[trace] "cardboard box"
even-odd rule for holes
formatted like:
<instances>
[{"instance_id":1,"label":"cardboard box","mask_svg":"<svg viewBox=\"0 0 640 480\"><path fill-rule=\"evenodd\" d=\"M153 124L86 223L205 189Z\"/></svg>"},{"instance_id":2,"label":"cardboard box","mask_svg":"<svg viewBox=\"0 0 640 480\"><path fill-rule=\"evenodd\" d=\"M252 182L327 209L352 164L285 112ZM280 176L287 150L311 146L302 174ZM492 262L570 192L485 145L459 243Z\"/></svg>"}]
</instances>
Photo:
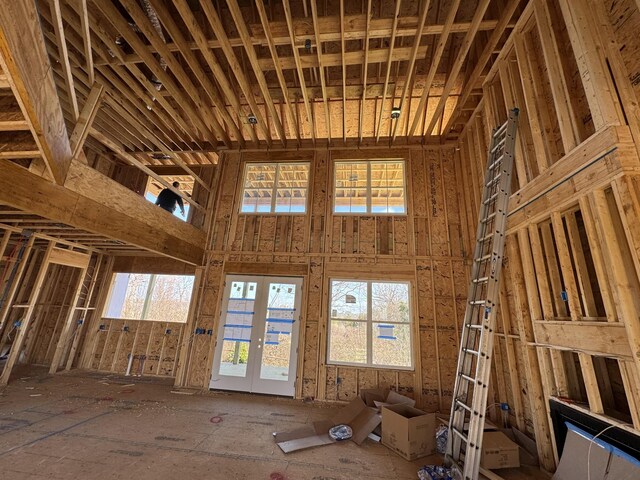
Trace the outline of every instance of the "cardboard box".
<instances>
[{"instance_id":1,"label":"cardboard box","mask_svg":"<svg viewBox=\"0 0 640 480\"><path fill-rule=\"evenodd\" d=\"M358 397L341 409L332 419L316 422L310 425L288 432L273 433L274 440L284 453L288 453L308 448L336 443L328 434L329 429L336 425L349 425L353 431L352 441L360 446L368 436L381 423L381 416L375 408L367 407L362 399Z\"/></svg>"},{"instance_id":2,"label":"cardboard box","mask_svg":"<svg viewBox=\"0 0 640 480\"><path fill-rule=\"evenodd\" d=\"M375 407L379 409L386 405L405 404L412 406L415 406L415 400L394 391L390 391L387 389L362 389L360 392L360 396L367 406L371 407Z\"/></svg>"},{"instance_id":3,"label":"cardboard box","mask_svg":"<svg viewBox=\"0 0 640 480\"><path fill-rule=\"evenodd\" d=\"M505 434L499 431L484 432L482 445L481 466L486 469L516 468L520 466L519 455L519 446L508 438Z\"/></svg>"},{"instance_id":4,"label":"cardboard box","mask_svg":"<svg viewBox=\"0 0 640 480\"><path fill-rule=\"evenodd\" d=\"M435 437L436 415L432 413L428 413L405 404L386 406L382 407L382 443L401 456L410 461L435 453Z\"/></svg>"}]
</instances>

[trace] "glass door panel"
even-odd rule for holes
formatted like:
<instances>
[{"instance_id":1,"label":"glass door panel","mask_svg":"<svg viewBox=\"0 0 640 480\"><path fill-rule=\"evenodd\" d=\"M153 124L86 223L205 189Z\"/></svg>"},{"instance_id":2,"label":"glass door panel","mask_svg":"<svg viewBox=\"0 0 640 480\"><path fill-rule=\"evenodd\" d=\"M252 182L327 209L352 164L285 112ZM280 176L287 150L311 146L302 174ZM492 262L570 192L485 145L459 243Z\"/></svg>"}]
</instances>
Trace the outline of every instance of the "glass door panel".
<instances>
[{"instance_id":1,"label":"glass door panel","mask_svg":"<svg viewBox=\"0 0 640 480\"><path fill-rule=\"evenodd\" d=\"M258 283L250 282L233 281L231 285L224 319L222 351L218 373L223 376L247 377L247 366L255 312L255 297Z\"/></svg>"},{"instance_id":2,"label":"glass door panel","mask_svg":"<svg viewBox=\"0 0 640 480\"><path fill-rule=\"evenodd\" d=\"M298 278L287 278L228 276L227 279L211 383L211 388L294 396L302 280Z\"/></svg>"},{"instance_id":3,"label":"glass door panel","mask_svg":"<svg viewBox=\"0 0 640 480\"><path fill-rule=\"evenodd\" d=\"M295 303L297 286L293 284L281 283L271 283L268 288L266 327L260 372L260 379L283 381L288 381L291 353L291 337L296 312Z\"/></svg>"}]
</instances>

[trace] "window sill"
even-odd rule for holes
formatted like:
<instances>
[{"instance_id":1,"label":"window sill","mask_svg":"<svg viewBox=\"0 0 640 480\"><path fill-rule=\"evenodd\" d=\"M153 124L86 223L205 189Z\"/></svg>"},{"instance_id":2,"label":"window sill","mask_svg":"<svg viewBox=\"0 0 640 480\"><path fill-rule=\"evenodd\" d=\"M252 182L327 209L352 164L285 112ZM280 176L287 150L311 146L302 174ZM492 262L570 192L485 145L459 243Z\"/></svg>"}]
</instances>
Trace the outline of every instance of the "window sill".
<instances>
[{"instance_id":1,"label":"window sill","mask_svg":"<svg viewBox=\"0 0 640 480\"><path fill-rule=\"evenodd\" d=\"M415 372L415 367L413 366L408 367L390 366L381 366L367 365L355 363L337 362L326 362L325 366L332 367L346 367L362 369L381 370L393 371L406 372Z\"/></svg>"}]
</instances>

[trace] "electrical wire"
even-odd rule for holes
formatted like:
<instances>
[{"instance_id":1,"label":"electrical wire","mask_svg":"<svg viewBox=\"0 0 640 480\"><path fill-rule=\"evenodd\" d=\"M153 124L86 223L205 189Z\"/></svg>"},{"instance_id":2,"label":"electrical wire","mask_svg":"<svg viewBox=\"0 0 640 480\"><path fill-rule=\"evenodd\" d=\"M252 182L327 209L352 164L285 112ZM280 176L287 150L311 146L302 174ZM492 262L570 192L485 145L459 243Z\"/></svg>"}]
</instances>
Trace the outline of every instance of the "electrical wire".
<instances>
[{"instance_id":1,"label":"electrical wire","mask_svg":"<svg viewBox=\"0 0 640 480\"><path fill-rule=\"evenodd\" d=\"M587 456L587 480L591 480L590 471L590 461L591 449L596 439L597 438L608 430L616 427L615 425L611 425L602 430L597 434L590 440L590 443Z\"/></svg>"}]
</instances>

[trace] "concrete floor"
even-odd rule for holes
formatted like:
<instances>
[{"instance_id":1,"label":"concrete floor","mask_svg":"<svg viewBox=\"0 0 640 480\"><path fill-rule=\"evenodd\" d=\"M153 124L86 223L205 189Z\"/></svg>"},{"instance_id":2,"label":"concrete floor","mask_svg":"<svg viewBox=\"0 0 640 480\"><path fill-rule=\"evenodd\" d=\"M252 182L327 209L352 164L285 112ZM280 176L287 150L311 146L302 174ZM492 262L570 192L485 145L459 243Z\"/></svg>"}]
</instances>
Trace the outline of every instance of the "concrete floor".
<instances>
[{"instance_id":1,"label":"concrete floor","mask_svg":"<svg viewBox=\"0 0 640 480\"><path fill-rule=\"evenodd\" d=\"M0 395L0 471L4 478L19 479L190 479L341 480L364 479L373 480L416 479L418 466L436 462L436 458L408 462L381 445L368 440L360 447L348 442L283 455L271 437L272 432L292 429L312 421L329 417L336 407L306 404L299 401L254 395L214 393L187 395L173 393L170 382L154 380L107 376L90 372L73 372L52 377L44 369L32 367L20 369ZM504 478L535 478L515 471L515 476Z\"/></svg>"}]
</instances>

